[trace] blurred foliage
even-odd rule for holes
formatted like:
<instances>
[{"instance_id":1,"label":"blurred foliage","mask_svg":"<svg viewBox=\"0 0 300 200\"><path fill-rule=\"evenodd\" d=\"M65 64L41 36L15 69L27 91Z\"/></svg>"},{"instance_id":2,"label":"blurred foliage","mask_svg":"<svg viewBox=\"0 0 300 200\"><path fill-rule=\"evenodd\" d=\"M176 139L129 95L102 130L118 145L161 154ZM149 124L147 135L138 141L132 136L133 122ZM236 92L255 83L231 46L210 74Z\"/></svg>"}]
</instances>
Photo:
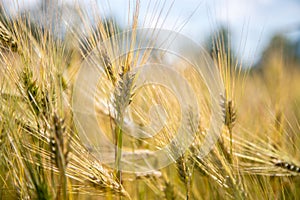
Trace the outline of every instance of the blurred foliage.
<instances>
[{"instance_id":1,"label":"blurred foliage","mask_svg":"<svg viewBox=\"0 0 300 200\"><path fill-rule=\"evenodd\" d=\"M271 38L269 43L266 47L263 52L260 60L256 65L257 68L267 68L267 67L272 65L272 63L270 63L274 57L278 58L282 64L286 67L300 67L299 64L300 60L300 56L297 52L299 47L300 37L298 41L299 42L293 42L288 39L285 35L281 34L276 34Z\"/></svg>"},{"instance_id":2,"label":"blurred foliage","mask_svg":"<svg viewBox=\"0 0 300 200\"><path fill-rule=\"evenodd\" d=\"M210 54L213 57L217 57L221 52L225 55L230 55L230 63L232 63L237 60L237 58L233 48L232 45L231 33L228 28L222 25L218 27L217 27L214 32L212 32L210 36L207 38L206 45L207 50Z\"/></svg>"}]
</instances>

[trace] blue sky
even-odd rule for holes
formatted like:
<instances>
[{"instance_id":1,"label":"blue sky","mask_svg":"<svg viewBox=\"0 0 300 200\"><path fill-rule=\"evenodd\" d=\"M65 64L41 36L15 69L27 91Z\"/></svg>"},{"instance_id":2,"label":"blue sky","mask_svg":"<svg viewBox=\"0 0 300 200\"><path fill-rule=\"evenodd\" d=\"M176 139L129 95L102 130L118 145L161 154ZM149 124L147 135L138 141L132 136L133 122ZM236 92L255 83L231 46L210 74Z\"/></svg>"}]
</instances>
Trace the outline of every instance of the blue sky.
<instances>
[{"instance_id":1,"label":"blue sky","mask_svg":"<svg viewBox=\"0 0 300 200\"><path fill-rule=\"evenodd\" d=\"M186 20L196 8L199 4L199 7L181 31L184 34L192 38L198 42L203 42L212 31L220 24L228 26L231 30L233 46L245 60L250 62L257 59L263 49L268 43L274 33L283 33L293 40L300 37L300 30L295 31L296 26L300 27L300 1L296 0L205 0L201 1L197 0L187 0L183 1L177 0L174 4L170 13L164 25L165 28L172 29L176 22L180 24ZM127 0L110 0L113 14L124 20L121 10L125 10L128 6ZM141 14L147 10L146 1L142 1ZM152 14L148 10L148 15ZM151 22L146 24L151 26ZM241 46L239 51L239 46Z\"/></svg>"},{"instance_id":2,"label":"blue sky","mask_svg":"<svg viewBox=\"0 0 300 200\"><path fill-rule=\"evenodd\" d=\"M177 31L181 24L186 24L180 31L194 40L201 43L208 37L209 33L216 28L219 23L229 27L231 31L233 46L237 52L240 45L244 50L239 49L239 53L245 61L257 60L262 50L268 43L272 35L276 33L283 33L291 39L295 39L300 37L300 0L201 0L176 0L168 14L168 9L164 10L161 16L159 16L158 9L154 9L156 4L160 9L164 2L161 0L151 0L152 9L147 9L149 0L141 0L141 7L140 9L141 19L146 18L145 27L154 27L157 20L149 20L152 19L158 19L163 28L174 30L174 24L177 24ZM115 16L121 24L127 24L128 4L129 0L109 0L109 6L106 7L108 0L84 0L79 2L89 8L97 2L100 6L102 11L109 15ZM18 2L25 7L30 7L40 0L19 0ZM166 0L164 7L169 8L174 0ZM10 0L4 0L7 5L12 4ZM72 2L73 0L59 1L66 3ZM295 30L298 26L298 32Z\"/></svg>"}]
</instances>

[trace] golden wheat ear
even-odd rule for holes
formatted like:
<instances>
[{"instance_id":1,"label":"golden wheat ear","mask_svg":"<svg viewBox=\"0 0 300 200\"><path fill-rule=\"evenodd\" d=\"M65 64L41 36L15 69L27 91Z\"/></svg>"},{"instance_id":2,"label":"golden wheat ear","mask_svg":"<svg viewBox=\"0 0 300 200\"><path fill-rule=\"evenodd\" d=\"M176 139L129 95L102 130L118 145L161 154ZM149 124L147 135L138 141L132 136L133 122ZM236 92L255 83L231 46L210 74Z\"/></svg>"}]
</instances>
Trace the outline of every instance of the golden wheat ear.
<instances>
[{"instance_id":1,"label":"golden wheat ear","mask_svg":"<svg viewBox=\"0 0 300 200\"><path fill-rule=\"evenodd\" d=\"M7 48L12 50L12 51L16 52L18 48L17 42L14 36L11 31L8 30L4 24L0 21L0 40L3 46Z\"/></svg>"}]
</instances>

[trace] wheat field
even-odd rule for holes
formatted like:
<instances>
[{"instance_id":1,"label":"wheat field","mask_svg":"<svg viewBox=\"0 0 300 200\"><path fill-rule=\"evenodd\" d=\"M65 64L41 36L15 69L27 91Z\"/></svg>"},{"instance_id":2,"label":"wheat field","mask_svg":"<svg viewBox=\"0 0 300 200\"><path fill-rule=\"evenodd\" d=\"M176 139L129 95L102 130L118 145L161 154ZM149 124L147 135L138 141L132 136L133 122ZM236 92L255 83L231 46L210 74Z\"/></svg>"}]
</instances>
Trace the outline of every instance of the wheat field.
<instances>
[{"instance_id":1,"label":"wheat field","mask_svg":"<svg viewBox=\"0 0 300 200\"><path fill-rule=\"evenodd\" d=\"M20 14L12 18L1 9L0 34L0 71L0 199L168 199L300 199L300 72L299 61L286 56L285 49L277 46L263 55L262 62L253 67L246 67L232 52L226 41L229 36L216 31L212 36L212 47L210 52L192 48L182 50L186 56L196 58L199 65L210 64L211 77L200 76L193 64L183 60L171 62L173 57L163 50L153 50L159 42L160 31L147 32L147 38L140 34L145 25L139 11L139 0L128 7L128 29L131 33L116 37L121 31L116 22L93 11L93 20L89 20L90 13L79 7L73 10L80 21L80 28L66 27L64 36L57 36L55 21L44 27L30 20L30 15ZM171 64L178 74L155 67L143 74L137 67L160 62ZM201 153L207 137L211 134L211 130L219 136L204 157ZM173 144L164 153L168 152L168 164L163 165L155 153L169 144ZM88 85L93 77L79 75L92 66L97 66L97 70L89 73L100 74L94 85ZM156 6L156 15L172 9L162 3ZM162 81L167 87L162 84L138 86L148 79ZM101 146L104 136L112 147ZM138 168L148 162L152 170ZM176 137L176 131L180 128L184 133ZM216 93L212 92L211 84L216 84ZM127 54L114 55L124 49ZM130 168L137 162L136 172ZM159 24L154 30L164 30ZM146 44L154 48L141 48ZM182 83L180 78L186 80L189 84ZM221 123L211 123L212 118ZM167 38L171 38L171 32L167 32ZM183 94L183 98L177 98L178 94ZM132 119L137 125L130 125ZM99 135L98 129L105 134ZM59 18L59 13L54 15Z\"/></svg>"}]
</instances>

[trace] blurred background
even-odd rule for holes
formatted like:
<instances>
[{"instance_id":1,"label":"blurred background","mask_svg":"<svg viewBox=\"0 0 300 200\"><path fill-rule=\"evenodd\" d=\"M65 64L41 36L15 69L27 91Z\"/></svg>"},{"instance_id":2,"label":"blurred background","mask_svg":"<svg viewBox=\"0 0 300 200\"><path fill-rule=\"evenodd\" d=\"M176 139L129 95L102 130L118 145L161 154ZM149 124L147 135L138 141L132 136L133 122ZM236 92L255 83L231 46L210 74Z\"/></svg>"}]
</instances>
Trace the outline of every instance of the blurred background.
<instances>
[{"instance_id":1,"label":"blurred background","mask_svg":"<svg viewBox=\"0 0 300 200\"><path fill-rule=\"evenodd\" d=\"M232 51L238 59L244 63L244 67L260 65L272 49L279 48L284 51L283 56L299 62L300 52L300 0L252 0L254 1L224 0L203 1L195 0L180 1L166 0L164 1L156 0L150 5L148 1L141 1L140 4L140 25L147 27L157 27L179 31L201 44L207 46L212 44L211 39L214 34L222 32L230 35L230 44ZM52 18L57 17L58 10L63 10L62 15L55 22L62 27L56 35L66 35L67 26L80 27L80 17L76 11L78 7L83 8L89 12L91 19L95 10L101 15L113 20L121 29L125 29L128 24L128 12L133 6L135 1L129 0L113 0L109 1L99 0L86 0L82 1L70 0L61 1L61 0L52 1L48 0L18 0L14 1L6 0L2 0L1 3L3 8L12 18L18 14L22 13L26 13L30 15L30 20L37 21L44 27L47 20L42 17L45 12L48 19L51 14Z\"/></svg>"}]
</instances>

